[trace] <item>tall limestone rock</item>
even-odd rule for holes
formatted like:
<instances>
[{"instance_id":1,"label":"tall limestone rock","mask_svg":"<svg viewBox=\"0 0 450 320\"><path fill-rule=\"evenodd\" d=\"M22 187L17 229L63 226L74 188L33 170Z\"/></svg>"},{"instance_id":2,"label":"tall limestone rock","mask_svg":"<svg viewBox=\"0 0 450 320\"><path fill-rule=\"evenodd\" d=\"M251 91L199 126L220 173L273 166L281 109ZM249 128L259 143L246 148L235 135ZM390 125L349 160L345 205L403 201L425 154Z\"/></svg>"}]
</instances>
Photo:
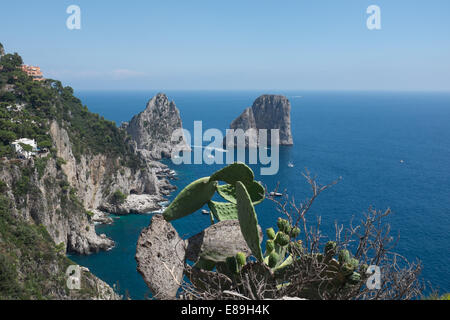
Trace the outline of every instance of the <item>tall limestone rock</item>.
<instances>
[{"instance_id":1,"label":"tall limestone rock","mask_svg":"<svg viewBox=\"0 0 450 320\"><path fill-rule=\"evenodd\" d=\"M177 142L171 142L171 137L173 132L178 129L182 129L182 123L179 111L173 101L169 101L168 97L164 93L159 93L149 101L145 110L132 118L128 125L125 125L125 129L134 141L138 150L142 153L149 154L151 158L158 160L162 158L170 158L172 150L175 148L188 151L189 147L182 136Z\"/></svg>"},{"instance_id":2,"label":"tall limestone rock","mask_svg":"<svg viewBox=\"0 0 450 320\"><path fill-rule=\"evenodd\" d=\"M250 129L267 129L268 145L272 144L271 143L270 129L279 129L279 145L293 145L293 140L291 130L291 120L290 116L291 106L289 101L286 97L279 95L263 95L255 100L252 107L247 108L240 116L231 123L230 129L240 129L247 131ZM258 134L257 130L249 130L250 134L246 137L245 146L255 146L258 142ZM238 141L237 141L230 136L227 136L224 141L224 145L241 146ZM251 144L254 140L255 145Z\"/></svg>"}]
</instances>

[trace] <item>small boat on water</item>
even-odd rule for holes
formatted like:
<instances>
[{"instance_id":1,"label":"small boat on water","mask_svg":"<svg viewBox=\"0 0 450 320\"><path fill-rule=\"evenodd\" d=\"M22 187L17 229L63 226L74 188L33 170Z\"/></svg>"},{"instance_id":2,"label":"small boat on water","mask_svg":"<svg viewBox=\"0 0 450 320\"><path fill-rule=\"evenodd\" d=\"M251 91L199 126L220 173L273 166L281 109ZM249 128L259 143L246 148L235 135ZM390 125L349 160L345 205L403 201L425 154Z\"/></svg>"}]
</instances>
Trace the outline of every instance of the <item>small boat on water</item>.
<instances>
[{"instance_id":1,"label":"small boat on water","mask_svg":"<svg viewBox=\"0 0 450 320\"><path fill-rule=\"evenodd\" d=\"M291 162L289 162L288 165L289 168L293 168L294 166L295 165Z\"/></svg>"},{"instance_id":2,"label":"small boat on water","mask_svg":"<svg viewBox=\"0 0 450 320\"><path fill-rule=\"evenodd\" d=\"M202 214L207 215L208 215L211 213L207 210L203 209L202 212Z\"/></svg>"},{"instance_id":3,"label":"small boat on water","mask_svg":"<svg viewBox=\"0 0 450 320\"><path fill-rule=\"evenodd\" d=\"M269 195L273 197L280 197L284 195L282 193L274 192L270 192L270 194Z\"/></svg>"}]
</instances>

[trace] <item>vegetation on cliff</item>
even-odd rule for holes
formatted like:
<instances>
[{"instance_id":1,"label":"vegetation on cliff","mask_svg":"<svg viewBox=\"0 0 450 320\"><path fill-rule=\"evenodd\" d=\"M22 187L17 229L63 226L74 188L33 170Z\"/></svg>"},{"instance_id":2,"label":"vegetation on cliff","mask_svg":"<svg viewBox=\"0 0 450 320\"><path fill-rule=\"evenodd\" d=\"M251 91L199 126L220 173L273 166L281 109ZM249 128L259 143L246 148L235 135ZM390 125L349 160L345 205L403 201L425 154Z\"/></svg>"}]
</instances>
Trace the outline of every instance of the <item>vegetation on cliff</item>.
<instances>
[{"instance_id":1,"label":"vegetation on cliff","mask_svg":"<svg viewBox=\"0 0 450 320\"><path fill-rule=\"evenodd\" d=\"M44 226L31 224L18 217L13 216L10 209L11 205L9 199L0 194L0 300L46 299L80 299L105 298L105 294L96 284L99 280L89 273L82 273L81 284L83 290L73 291L68 289L66 285L67 278L65 273L68 267L76 264L65 256L64 248L54 243ZM0 189L3 194L5 190L5 184L0 181ZM114 294L111 290L108 294L113 298Z\"/></svg>"},{"instance_id":2,"label":"vegetation on cliff","mask_svg":"<svg viewBox=\"0 0 450 320\"><path fill-rule=\"evenodd\" d=\"M16 53L3 55L0 60L0 157L10 157L14 156L10 143L17 139L26 138L36 139L39 148L52 148L52 141L49 135L49 128L51 121L56 121L68 131L72 145L72 149L77 160L83 154L90 154L107 153L111 156L120 157L122 164L135 168L139 166L139 161L132 151L126 133L116 127L115 123L107 120L97 114L91 113L86 106L82 105L81 101L73 95L75 91L70 87L64 87L60 81L48 79L44 81L35 81L20 69L23 62L21 57Z\"/></svg>"},{"instance_id":3,"label":"vegetation on cliff","mask_svg":"<svg viewBox=\"0 0 450 320\"><path fill-rule=\"evenodd\" d=\"M79 162L81 157L93 155L105 155L112 174L124 165L136 171L143 165L142 160L135 155L124 131L118 129L113 122L108 121L96 114L91 113L73 94L73 88L62 86L61 82L54 80L35 81L21 70L22 60L18 53L0 55L0 222L0 299L68 299L117 298L110 287L87 271L82 275L82 290L72 291L67 289L65 272L68 266L74 264L65 256L66 248L78 246L78 252L88 252L107 245L107 241L97 236L95 232L89 233L90 218L77 195L77 191L69 181L62 167L66 164L66 160L59 157L54 135L50 129L55 123L68 134L68 138L59 146L72 152L75 160ZM21 138L35 139L42 153L29 160L20 159L10 143ZM56 244L54 238L66 242ZM67 232L67 238L61 236L62 232Z\"/></svg>"}]
</instances>

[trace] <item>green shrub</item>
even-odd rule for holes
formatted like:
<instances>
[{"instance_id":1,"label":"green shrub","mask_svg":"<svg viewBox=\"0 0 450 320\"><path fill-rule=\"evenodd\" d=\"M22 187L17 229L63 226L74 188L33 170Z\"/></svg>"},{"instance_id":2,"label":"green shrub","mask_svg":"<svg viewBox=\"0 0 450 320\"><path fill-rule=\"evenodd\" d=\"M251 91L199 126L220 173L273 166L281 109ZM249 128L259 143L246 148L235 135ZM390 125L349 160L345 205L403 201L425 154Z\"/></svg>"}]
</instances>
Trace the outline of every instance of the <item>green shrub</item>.
<instances>
[{"instance_id":1,"label":"green shrub","mask_svg":"<svg viewBox=\"0 0 450 320\"><path fill-rule=\"evenodd\" d=\"M127 197L126 195L119 190L116 190L113 194L111 198L111 203L118 205L124 203Z\"/></svg>"}]
</instances>

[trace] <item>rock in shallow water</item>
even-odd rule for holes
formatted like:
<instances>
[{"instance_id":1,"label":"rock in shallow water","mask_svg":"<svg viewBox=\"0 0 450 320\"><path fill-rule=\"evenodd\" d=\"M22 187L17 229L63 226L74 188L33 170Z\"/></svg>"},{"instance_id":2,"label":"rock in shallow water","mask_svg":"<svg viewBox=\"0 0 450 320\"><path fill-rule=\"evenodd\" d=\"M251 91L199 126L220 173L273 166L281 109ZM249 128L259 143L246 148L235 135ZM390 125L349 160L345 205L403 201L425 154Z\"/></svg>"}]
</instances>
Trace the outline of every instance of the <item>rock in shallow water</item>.
<instances>
[{"instance_id":1,"label":"rock in shallow water","mask_svg":"<svg viewBox=\"0 0 450 320\"><path fill-rule=\"evenodd\" d=\"M154 195L144 194L139 195L137 194L133 194L128 196L122 204L117 204L105 203L99 208L103 211L118 215L135 214L143 214L153 212L161 209L160 203L167 200L158 194Z\"/></svg>"},{"instance_id":2,"label":"rock in shallow water","mask_svg":"<svg viewBox=\"0 0 450 320\"><path fill-rule=\"evenodd\" d=\"M267 145L271 145L270 129L279 129L279 145L293 145L293 139L291 131L291 120L290 115L291 109L291 105L289 101L286 97L279 95L263 95L256 99L251 108L248 108L237 118L230 124L230 129L241 129L248 132L249 135L246 138L245 144L243 146L230 135L227 136L224 140L224 146L253 147L260 145L259 138L258 129L267 129ZM252 128L254 130L247 131Z\"/></svg>"}]
</instances>

